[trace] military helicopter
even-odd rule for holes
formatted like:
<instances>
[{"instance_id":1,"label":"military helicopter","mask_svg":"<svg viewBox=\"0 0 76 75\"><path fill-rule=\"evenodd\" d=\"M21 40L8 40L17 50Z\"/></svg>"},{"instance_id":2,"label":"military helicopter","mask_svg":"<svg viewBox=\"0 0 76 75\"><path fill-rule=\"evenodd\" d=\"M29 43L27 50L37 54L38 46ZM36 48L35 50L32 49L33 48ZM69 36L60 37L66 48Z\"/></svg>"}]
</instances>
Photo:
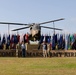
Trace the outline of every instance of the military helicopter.
<instances>
[{"instance_id":1,"label":"military helicopter","mask_svg":"<svg viewBox=\"0 0 76 75\"><path fill-rule=\"evenodd\" d=\"M53 29L55 34L55 30L59 30L62 31L62 29L57 28L53 27L41 26L41 25L49 23L53 23L54 26L54 22L61 21L59 20L64 20L64 18L59 18L61 19L58 19L50 21L39 23L33 23L29 24L17 23L5 22L0 22L0 24L7 24L9 29L9 25L23 25L27 27L17 28L19 29L14 29L11 31L16 31L24 29L30 28L30 30L29 39L33 41L39 40L41 36L41 27L44 28Z\"/></svg>"}]
</instances>

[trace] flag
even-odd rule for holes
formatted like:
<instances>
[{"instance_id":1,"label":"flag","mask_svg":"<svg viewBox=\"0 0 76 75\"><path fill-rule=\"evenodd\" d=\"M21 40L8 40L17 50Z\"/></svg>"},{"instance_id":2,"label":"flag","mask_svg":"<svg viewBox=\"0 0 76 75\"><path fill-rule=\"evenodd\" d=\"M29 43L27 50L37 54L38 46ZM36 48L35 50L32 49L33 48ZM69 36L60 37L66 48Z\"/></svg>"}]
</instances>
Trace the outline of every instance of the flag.
<instances>
[{"instance_id":1,"label":"flag","mask_svg":"<svg viewBox=\"0 0 76 75\"><path fill-rule=\"evenodd\" d=\"M68 34L66 34L65 37L65 50L68 50Z\"/></svg>"},{"instance_id":2,"label":"flag","mask_svg":"<svg viewBox=\"0 0 76 75\"><path fill-rule=\"evenodd\" d=\"M29 43L29 39L27 38L29 38L29 34L27 33L25 37L26 43Z\"/></svg>"},{"instance_id":3,"label":"flag","mask_svg":"<svg viewBox=\"0 0 76 75\"><path fill-rule=\"evenodd\" d=\"M64 35L60 34L60 37L58 41L58 49L62 49L63 45L63 36Z\"/></svg>"},{"instance_id":4,"label":"flag","mask_svg":"<svg viewBox=\"0 0 76 75\"><path fill-rule=\"evenodd\" d=\"M43 42L44 37L42 33L40 40L39 39L38 50L40 49L41 45Z\"/></svg>"},{"instance_id":5,"label":"flag","mask_svg":"<svg viewBox=\"0 0 76 75\"><path fill-rule=\"evenodd\" d=\"M55 34L53 34L52 39L52 50L55 50Z\"/></svg>"},{"instance_id":6,"label":"flag","mask_svg":"<svg viewBox=\"0 0 76 75\"><path fill-rule=\"evenodd\" d=\"M71 49L74 47L72 47L75 40L73 34L70 35L70 39Z\"/></svg>"},{"instance_id":7,"label":"flag","mask_svg":"<svg viewBox=\"0 0 76 75\"><path fill-rule=\"evenodd\" d=\"M62 48L63 49L65 49L65 33L63 36Z\"/></svg>"},{"instance_id":8,"label":"flag","mask_svg":"<svg viewBox=\"0 0 76 75\"><path fill-rule=\"evenodd\" d=\"M17 35L14 35L14 44L17 44L18 42Z\"/></svg>"},{"instance_id":9,"label":"flag","mask_svg":"<svg viewBox=\"0 0 76 75\"><path fill-rule=\"evenodd\" d=\"M10 41L10 48L14 48L14 35L12 35Z\"/></svg>"},{"instance_id":10,"label":"flag","mask_svg":"<svg viewBox=\"0 0 76 75\"><path fill-rule=\"evenodd\" d=\"M5 34L3 35L2 44L5 44L6 42Z\"/></svg>"},{"instance_id":11,"label":"flag","mask_svg":"<svg viewBox=\"0 0 76 75\"><path fill-rule=\"evenodd\" d=\"M6 49L9 49L10 47L10 34L8 35L6 35Z\"/></svg>"},{"instance_id":12,"label":"flag","mask_svg":"<svg viewBox=\"0 0 76 75\"><path fill-rule=\"evenodd\" d=\"M45 42L48 43L48 37L50 36L46 35L45 36Z\"/></svg>"},{"instance_id":13,"label":"flag","mask_svg":"<svg viewBox=\"0 0 76 75\"><path fill-rule=\"evenodd\" d=\"M17 38L18 42L20 42L20 35L18 33Z\"/></svg>"},{"instance_id":14,"label":"flag","mask_svg":"<svg viewBox=\"0 0 76 75\"><path fill-rule=\"evenodd\" d=\"M0 35L0 46L1 44L1 33Z\"/></svg>"},{"instance_id":15,"label":"flag","mask_svg":"<svg viewBox=\"0 0 76 75\"><path fill-rule=\"evenodd\" d=\"M26 33L23 37L24 43L26 43L26 37L27 39L26 35Z\"/></svg>"},{"instance_id":16,"label":"flag","mask_svg":"<svg viewBox=\"0 0 76 75\"><path fill-rule=\"evenodd\" d=\"M10 33L7 37L7 45L10 46Z\"/></svg>"},{"instance_id":17,"label":"flag","mask_svg":"<svg viewBox=\"0 0 76 75\"><path fill-rule=\"evenodd\" d=\"M6 38L4 33L2 41L2 47L4 51L6 48Z\"/></svg>"},{"instance_id":18,"label":"flag","mask_svg":"<svg viewBox=\"0 0 76 75\"><path fill-rule=\"evenodd\" d=\"M76 34L74 34L74 37L76 41Z\"/></svg>"},{"instance_id":19,"label":"flag","mask_svg":"<svg viewBox=\"0 0 76 75\"><path fill-rule=\"evenodd\" d=\"M71 44L70 35L69 33L68 38L68 49L72 48L71 47L70 42Z\"/></svg>"},{"instance_id":20,"label":"flag","mask_svg":"<svg viewBox=\"0 0 76 75\"><path fill-rule=\"evenodd\" d=\"M51 41L51 36L49 34L48 39L47 43L48 41L49 45Z\"/></svg>"},{"instance_id":21,"label":"flag","mask_svg":"<svg viewBox=\"0 0 76 75\"><path fill-rule=\"evenodd\" d=\"M1 37L1 33L0 36L0 49L2 49Z\"/></svg>"},{"instance_id":22,"label":"flag","mask_svg":"<svg viewBox=\"0 0 76 75\"><path fill-rule=\"evenodd\" d=\"M57 44L57 34L55 34L55 44Z\"/></svg>"},{"instance_id":23,"label":"flag","mask_svg":"<svg viewBox=\"0 0 76 75\"><path fill-rule=\"evenodd\" d=\"M11 38L10 42L12 43L10 44L14 43L14 35L12 35Z\"/></svg>"},{"instance_id":24,"label":"flag","mask_svg":"<svg viewBox=\"0 0 76 75\"><path fill-rule=\"evenodd\" d=\"M39 41L40 44L43 43L44 36L42 34L41 37Z\"/></svg>"}]
</instances>

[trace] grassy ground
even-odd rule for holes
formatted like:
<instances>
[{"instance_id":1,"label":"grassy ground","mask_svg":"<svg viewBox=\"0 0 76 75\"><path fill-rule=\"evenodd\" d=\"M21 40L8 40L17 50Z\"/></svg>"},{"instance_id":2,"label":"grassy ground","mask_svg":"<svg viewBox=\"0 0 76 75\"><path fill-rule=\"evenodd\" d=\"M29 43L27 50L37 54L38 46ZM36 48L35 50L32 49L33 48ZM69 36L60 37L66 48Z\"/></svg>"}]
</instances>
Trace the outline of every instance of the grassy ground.
<instances>
[{"instance_id":1,"label":"grassy ground","mask_svg":"<svg viewBox=\"0 0 76 75\"><path fill-rule=\"evenodd\" d=\"M63 58L65 57L53 58L12 58L8 57L10 58L6 57L6 58L1 57L0 60L0 75L76 75L76 58L74 57L68 57L70 58L67 57Z\"/></svg>"}]
</instances>

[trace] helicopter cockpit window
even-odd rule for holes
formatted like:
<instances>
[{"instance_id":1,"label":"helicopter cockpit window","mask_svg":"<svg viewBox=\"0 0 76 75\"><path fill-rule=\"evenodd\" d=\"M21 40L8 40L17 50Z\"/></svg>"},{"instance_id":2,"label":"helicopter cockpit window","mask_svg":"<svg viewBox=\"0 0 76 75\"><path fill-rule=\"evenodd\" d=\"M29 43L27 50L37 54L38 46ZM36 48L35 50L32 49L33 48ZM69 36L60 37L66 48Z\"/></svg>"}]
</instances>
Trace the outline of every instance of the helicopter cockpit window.
<instances>
[{"instance_id":1,"label":"helicopter cockpit window","mask_svg":"<svg viewBox=\"0 0 76 75\"><path fill-rule=\"evenodd\" d=\"M35 30L40 30L40 26L38 25L34 25L33 28Z\"/></svg>"}]
</instances>

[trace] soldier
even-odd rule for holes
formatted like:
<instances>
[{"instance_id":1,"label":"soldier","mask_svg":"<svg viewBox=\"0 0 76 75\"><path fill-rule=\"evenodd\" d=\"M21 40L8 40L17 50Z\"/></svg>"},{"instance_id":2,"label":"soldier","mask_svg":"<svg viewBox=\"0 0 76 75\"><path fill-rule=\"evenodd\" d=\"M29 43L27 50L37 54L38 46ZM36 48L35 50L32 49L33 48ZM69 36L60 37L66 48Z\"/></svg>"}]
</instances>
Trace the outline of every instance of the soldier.
<instances>
[{"instance_id":1,"label":"soldier","mask_svg":"<svg viewBox=\"0 0 76 75\"><path fill-rule=\"evenodd\" d=\"M22 42L21 46L22 52L22 57L25 57L26 55L26 47L23 41Z\"/></svg>"},{"instance_id":2,"label":"soldier","mask_svg":"<svg viewBox=\"0 0 76 75\"><path fill-rule=\"evenodd\" d=\"M50 57L50 45L51 44L47 43L47 56Z\"/></svg>"},{"instance_id":3,"label":"soldier","mask_svg":"<svg viewBox=\"0 0 76 75\"><path fill-rule=\"evenodd\" d=\"M47 45L44 41L43 44L43 57L47 57Z\"/></svg>"}]
</instances>

